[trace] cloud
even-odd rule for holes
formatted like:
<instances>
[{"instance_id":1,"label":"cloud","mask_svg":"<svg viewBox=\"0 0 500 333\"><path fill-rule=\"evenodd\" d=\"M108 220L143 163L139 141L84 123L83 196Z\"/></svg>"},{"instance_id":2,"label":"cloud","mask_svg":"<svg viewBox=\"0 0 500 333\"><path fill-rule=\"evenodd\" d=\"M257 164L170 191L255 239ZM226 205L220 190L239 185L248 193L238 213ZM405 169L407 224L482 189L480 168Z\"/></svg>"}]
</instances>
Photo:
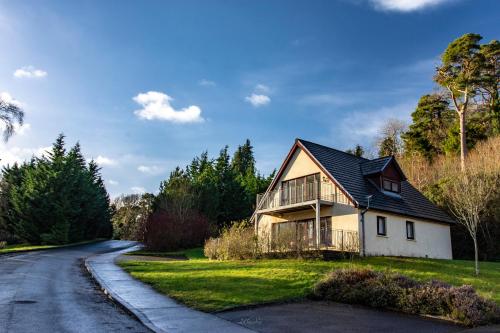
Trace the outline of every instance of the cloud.
<instances>
[{"instance_id":1,"label":"cloud","mask_svg":"<svg viewBox=\"0 0 500 333\"><path fill-rule=\"evenodd\" d=\"M94 161L100 166L114 166L118 164L117 161L114 160L110 158L100 155L98 155L96 159Z\"/></svg>"},{"instance_id":2,"label":"cloud","mask_svg":"<svg viewBox=\"0 0 500 333\"><path fill-rule=\"evenodd\" d=\"M111 179L110 178L107 182L108 184L114 186L119 185L119 182Z\"/></svg>"},{"instance_id":3,"label":"cloud","mask_svg":"<svg viewBox=\"0 0 500 333\"><path fill-rule=\"evenodd\" d=\"M31 79L32 78L43 78L47 76L49 74L45 71L40 69L36 69L36 68L30 65L31 66L25 66L18 69L14 71L13 76L17 78L27 78Z\"/></svg>"},{"instance_id":4,"label":"cloud","mask_svg":"<svg viewBox=\"0 0 500 333\"><path fill-rule=\"evenodd\" d=\"M453 0L370 0L375 9L385 11L390 11L409 12L419 10L430 7L434 7L447 2L451 2Z\"/></svg>"},{"instance_id":5,"label":"cloud","mask_svg":"<svg viewBox=\"0 0 500 333\"><path fill-rule=\"evenodd\" d=\"M201 86L212 87L216 86L216 83L213 81L205 79L202 79L197 83Z\"/></svg>"},{"instance_id":6,"label":"cloud","mask_svg":"<svg viewBox=\"0 0 500 333\"><path fill-rule=\"evenodd\" d=\"M23 136L24 135L31 130L31 124L27 123L22 124L24 125L19 125L18 123L14 123L14 133L17 135ZM5 123L1 122L0 123L0 132L3 132L6 128Z\"/></svg>"},{"instance_id":7,"label":"cloud","mask_svg":"<svg viewBox=\"0 0 500 333\"><path fill-rule=\"evenodd\" d=\"M164 169L155 165L151 166L140 165L137 169L141 172L147 174L155 175L160 174L164 172Z\"/></svg>"},{"instance_id":8,"label":"cloud","mask_svg":"<svg viewBox=\"0 0 500 333\"><path fill-rule=\"evenodd\" d=\"M342 95L343 94L327 93L321 94L315 94L307 95L300 99L299 102L301 104L315 106L343 106L355 104L355 100L348 94Z\"/></svg>"},{"instance_id":9,"label":"cloud","mask_svg":"<svg viewBox=\"0 0 500 333\"><path fill-rule=\"evenodd\" d=\"M12 165L17 162L17 163L21 163L25 161L30 160L33 156L38 157L42 157L53 148L51 147L26 148L16 147L18 146L11 147L7 147L4 145L0 145L0 157L1 155L0 164L1 166Z\"/></svg>"},{"instance_id":10,"label":"cloud","mask_svg":"<svg viewBox=\"0 0 500 333\"><path fill-rule=\"evenodd\" d=\"M9 104L19 107L23 107L23 103L13 98L9 93L4 91L5 92L0 92L0 100L1 100L6 103Z\"/></svg>"},{"instance_id":11,"label":"cloud","mask_svg":"<svg viewBox=\"0 0 500 333\"><path fill-rule=\"evenodd\" d=\"M258 93L269 94L271 91L270 87L266 85L262 84L257 84L254 89L254 92Z\"/></svg>"},{"instance_id":12,"label":"cloud","mask_svg":"<svg viewBox=\"0 0 500 333\"><path fill-rule=\"evenodd\" d=\"M143 187L137 186L135 186L130 188L132 192L138 194L142 194L146 192L146 189Z\"/></svg>"},{"instance_id":13,"label":"cloud","mask_svg":"<svg viewBox=\"0 0 500 333\"><path fill-rule=\"evenodd\" d=\"M383 107L372 111L360 112L354 112L350 113L344 118L339 121L338 126L332 129L332 133L336 139L342 138L343 142L342 143L346 146L352 146L357 143L364 144L369 144L373 143L383 125L391 118L401 120L405 122L409 122L411 113L414 111L417 101L410 101L412 102L403 103L391 106Z\"/></svg>"},{"instance_id":14,"label":"cloud","mask_svg":"<svg viewBox=\"0 0 500 333\"><path fill-rule=\"evenodd\" d=\"M251 104L255 107L265 106L265 105L269 104L271 100L269 96L265 95L252 93L250 96L245 97L245 101L249 102Z\"/></svg>"},{"instance_id":15,"label":"cloud","mask_svg":"<svg viewBox=\"0 0 500 333\"><path fill-rule=\"evenodd\" d=\"M257 84L254 88L253 93L249 96L245 96L245 101L251 104L255 107L259 107L264 106L270 103L272 99L268 96L271 91L270 87L266 85L262 84Z\"/></svg>"},{"instance_id":16,"label":"cloud","mask_svg":"<svg viewBox=\"0 0 500 333\"><path fill-rule=\"evenodd\" d=\"M174 123L192 123L203 122L204 120L201 116L201 111L200 107L193 105L186 108L182 108L181 110L175 110L170 104L173 98L168 95L161 92L151 91L145 93L140 93L132 99L143 107L143 108L134 112L139 118L149 120L156 120L168 121Z\"/></svg>"}]
</instances>

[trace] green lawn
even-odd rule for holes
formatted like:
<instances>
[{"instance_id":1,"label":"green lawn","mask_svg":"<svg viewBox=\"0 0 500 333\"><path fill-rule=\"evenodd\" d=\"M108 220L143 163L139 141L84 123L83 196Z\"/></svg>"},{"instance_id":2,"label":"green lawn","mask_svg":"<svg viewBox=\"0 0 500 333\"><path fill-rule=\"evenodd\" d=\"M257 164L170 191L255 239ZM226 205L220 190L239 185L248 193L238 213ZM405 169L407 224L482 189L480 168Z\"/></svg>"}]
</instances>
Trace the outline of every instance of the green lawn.
<instances>
[{"instance_id":1,"label":"green lawn","mask_svg":"<svg viewBox=\"0 0 500 333\"><path fill-rule=\"evenodd\" d=\"M500 263L484 262L480 266L482 271L480 277L474 277L473 262L456 260L440 260L382 257L374 257L355 259L352 263L348 260L327 261L315 260L275 259L217 262L202 258L201 249L178 253L184 253L192 259L185 261L123 261L119 264L134 277L152 285L155 289L172 297L191 307L210 312L243 305L278 301L305 297L316 282L332 269L344 267L370 267L377 270L389 270L401 273L419 280L439 279L454 285L471 284L484 296L492 299L500 304Z\"/></svg>"},{"instance_id":2,"label":"green lawn","mask_svg":"<svg viewBox=\"0 0 500 333\"><path fill-rule=\"evenodd\" d=\"M10 253L23 252L37 250L41 250L57 248L63 247L74 246L98 241L103 239L98 239L100 240L83 241L83 242L74 243L63 245L40 245L22 244L8 245L4 248L0 250L0 254Z\"/></svg>"}]
</instances>

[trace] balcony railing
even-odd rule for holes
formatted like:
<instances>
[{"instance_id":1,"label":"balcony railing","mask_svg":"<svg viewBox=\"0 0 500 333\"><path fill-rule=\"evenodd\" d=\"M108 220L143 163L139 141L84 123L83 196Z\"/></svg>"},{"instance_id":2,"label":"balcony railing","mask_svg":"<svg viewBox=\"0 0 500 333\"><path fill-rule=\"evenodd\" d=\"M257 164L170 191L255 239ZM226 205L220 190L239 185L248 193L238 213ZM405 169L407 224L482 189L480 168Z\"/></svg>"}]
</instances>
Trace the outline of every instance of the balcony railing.
<instances>
[{"instance_id":1,"label":"balcony railing","mask_svg":"<svg viewBox=\"0 0 500 333\"><path fill-rule=\"evenodd\" d=\"M333 202L335 201L335 188L332 183L326 182L315 182L305 183L294 186L280 187L270 192L257 195L257 209L259 210L275 208L292 205L315 200L319 199L324 201Z\"/></svg>"},{"instance_id":2,"label":"balcony railing","mask_svg":"<svg viewBox=\"0 0 500 333\"><path fill-rule=\"evenodd\" d=\"M323 250L332 250L344 252L359 252L359 236L357 231L350 230L336 229L321 230L319 248L315 245L317 244L316 237L314 232L309 232L309 230L314 230L314 225L311 224L312 229L303 227L303 223L291 221L286 223L288 228L273 230L270 244L268 251L288 252L286 251L305 251L318 249ZM299 228L294 225L300 223Z\"/></svg>"}]
</instances>

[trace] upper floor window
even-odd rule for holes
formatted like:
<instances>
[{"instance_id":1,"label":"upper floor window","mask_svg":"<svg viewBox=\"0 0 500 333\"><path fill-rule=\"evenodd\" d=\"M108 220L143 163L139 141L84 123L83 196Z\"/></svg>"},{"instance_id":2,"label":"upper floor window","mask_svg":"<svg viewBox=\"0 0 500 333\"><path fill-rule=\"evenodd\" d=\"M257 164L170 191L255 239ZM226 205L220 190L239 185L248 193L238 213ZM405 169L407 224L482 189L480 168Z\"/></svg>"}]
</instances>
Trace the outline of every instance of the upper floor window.
<instances>
[{"instance_id":1,"label":"upper floor window","mask_svg":"<svg viewBox=\"0 0 500 333\"><path fill-rule=\"evenodd\" d=\"M406 229L407 239L410 240L414 240L415 238L414 222L408 221L406 221Z\"/></svg>"},{"instance_id":2,"label":"upper floor window","mask_svg":"<svg viewBox=\"0 0 500 333\"><path fill-rule=\"evenodd\" d=\"M386 222L386 218L382 216L377 216L377 235L381 236L385 236L387 235Z\"/></svg>"},{"instance_id":3,"label":"upper floor window","mask_svg":"<svg viewBox=\"0 0 500 333\"><path fill-rule=\"evenodd\" d=\"M383 181L383 189L386 191L388 191L396 193L400 193L400 183L395 181L390 180L386 178L384 178Z\"/></svg>"}]
</instances>

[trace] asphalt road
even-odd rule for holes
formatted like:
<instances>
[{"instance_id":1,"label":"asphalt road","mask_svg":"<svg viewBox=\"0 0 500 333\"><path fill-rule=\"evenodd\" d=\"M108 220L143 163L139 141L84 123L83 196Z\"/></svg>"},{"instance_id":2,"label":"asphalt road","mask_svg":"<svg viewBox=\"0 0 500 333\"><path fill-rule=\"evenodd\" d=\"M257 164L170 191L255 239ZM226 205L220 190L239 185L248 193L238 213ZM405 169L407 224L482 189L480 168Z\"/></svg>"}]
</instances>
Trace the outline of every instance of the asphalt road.
<instances>
[{"instance_id":1,"label":"asphalt road","mask_svg":"<svg viewBox=\"0 0 500 333\"><path fill-rule=\"evenodd\" d=\"M218 315L225 319L239 324L256 331L264 333L279 333L283 332L292 333L312 332L319 333L411 333L456 333L464 330L464 328L447 322L392 312L372 309L366 307L318 301L307 301L305 302L264 306L251 309L223 312Z\"/></svg>"},{"instance_id":2,"label":"asphalt road","mask_svg":"<svg viewBox=\"0 0 500 333\"><path fill-rule=\"evenodd\" d=\"M103 293L92 283L83 267L82 259L96 253L108 252L131 244L123 241L108 241L63 249L34 252L10 256L0 256L0 333L7 332L25 333L34 332L49 332L53 333L66 332L151 332L139 322L107 299Z\"/></svg>"}]
</instances>

